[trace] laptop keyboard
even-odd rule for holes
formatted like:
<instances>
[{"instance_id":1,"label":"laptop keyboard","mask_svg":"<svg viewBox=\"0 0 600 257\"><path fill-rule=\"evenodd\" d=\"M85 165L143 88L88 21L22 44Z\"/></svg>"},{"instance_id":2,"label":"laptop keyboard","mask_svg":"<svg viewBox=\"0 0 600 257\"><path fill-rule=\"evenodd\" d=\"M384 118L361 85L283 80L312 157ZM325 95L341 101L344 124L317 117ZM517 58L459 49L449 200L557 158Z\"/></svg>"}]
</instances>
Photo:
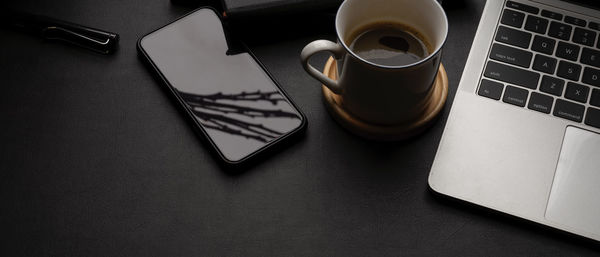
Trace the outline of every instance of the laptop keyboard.
<instances>
[{"instance_id":1,"label":"laptop keyboard","mask_svg":"<svg viewBox=\"0 0 600 257\"><path fill-rule=\"evenodd\" d=\"M597 36L600 32L600 23L511 1L507 1L499 24L482 79L477 92L481 96L486 97L524 108L595 127L600 129L600 40Z\"/></svg>"}]
</instances>

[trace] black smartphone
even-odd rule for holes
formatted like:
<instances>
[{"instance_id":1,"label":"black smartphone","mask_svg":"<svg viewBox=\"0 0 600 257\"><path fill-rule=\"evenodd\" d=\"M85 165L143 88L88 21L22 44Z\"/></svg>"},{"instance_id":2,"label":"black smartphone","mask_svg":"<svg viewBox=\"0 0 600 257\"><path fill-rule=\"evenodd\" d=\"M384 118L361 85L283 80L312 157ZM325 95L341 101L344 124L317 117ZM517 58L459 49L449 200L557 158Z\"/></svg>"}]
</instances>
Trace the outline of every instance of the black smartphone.
<instances>
[{"instance_id":1,"label":"black smartphone","mask_svg":"<svg viewBox=\"0 0 600 257\"><path fill-rule=\"evenodd\" d=\"M140 38L137 45L140 54L167 87L198 132L204 137L221 161L229 167L240 167L265 154L269 149L293 138L305 130L307 123L306 118L290 99L260 62L243 44L229 42L220 16L212 8L201 8L175 21ZM230 49L230 45L243 46L243 51Z\"/></svg>"}]
</instances>

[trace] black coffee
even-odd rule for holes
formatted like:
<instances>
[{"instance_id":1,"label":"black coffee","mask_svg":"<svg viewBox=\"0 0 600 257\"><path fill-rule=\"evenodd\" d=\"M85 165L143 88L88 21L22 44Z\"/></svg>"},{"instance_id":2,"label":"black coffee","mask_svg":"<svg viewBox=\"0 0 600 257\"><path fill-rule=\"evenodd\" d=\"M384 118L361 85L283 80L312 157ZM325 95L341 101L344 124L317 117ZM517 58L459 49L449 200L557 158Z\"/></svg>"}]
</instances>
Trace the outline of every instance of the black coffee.
<instances>
[{"instance_id":1,"label":"black coffee","mask_svg":"<svg viewBox=\"0 0 600 257\"><path fill-rule=\"evenodd\" d=\"M351 50L360 57L370 62L381 65L390 66L400 66L412 64L420 61L427 57L429 53L426 43L413 33L411 29L404 25L392 23L378 23L369 25L355 33L350 45Z\"/></svg>"}]
</instances>

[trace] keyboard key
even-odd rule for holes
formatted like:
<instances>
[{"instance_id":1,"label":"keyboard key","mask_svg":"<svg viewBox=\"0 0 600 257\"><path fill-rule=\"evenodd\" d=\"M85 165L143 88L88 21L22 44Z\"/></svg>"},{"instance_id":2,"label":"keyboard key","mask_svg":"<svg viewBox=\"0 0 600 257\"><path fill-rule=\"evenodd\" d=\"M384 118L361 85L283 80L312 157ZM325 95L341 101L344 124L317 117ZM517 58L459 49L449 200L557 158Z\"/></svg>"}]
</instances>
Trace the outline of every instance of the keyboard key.
<instances>
[{"instance_id":1,"label":"keyboard key","mask_svg":"<svg viewBox=\"0 0 600 257\"><path fill-rule=\"evenodd\" d=\"M586 117L585 124L591 126L598 128L600 128L600 110L593 108L588 108L587 114Z\"/></svg>"},{"instance_id":2,"label":"keyboard key","mask_svg":"<svg viewBox=\"0 0 600 257\"><path fill-rule=\"evenodd\" d=\"M600 51L595 50L588 48L584 48L582 52L581 58L581 62L585 64L600 68Z\"/></svg>"},{"instance_id":3,"label":"keyboard key","mask_svg":"<svg viewBox=\"0 0 600 257\"><path fill-rule=\"evenodd\" d=\"M542 34L545 34L548 26L549 21L546 19L533 16L529 15L526 22L525 27L526 30Z\"/></svg>"},{"instance_id":4,"label":"keyboard key","mask_svg":"<svg viewBox=\"0 0 600 257\"><path fill-rule=\"evenodd\" d=\"M556 40L536 35L534 38L532 45L532 50L546 54L551 55L553 54L554 49L556 42Z\"/></svg>"},{"instance_id":5,"label":"keyboard key","mask_svg":"<svg viewBox=\"0 0 600 257\"><path fill-rule=\"evenodd\" d=\"M529 33L520 31L506 27L500 26L498 29L496 37L496 41L516 46L523 48L528 48L531 40L531 34Z\"/></svg>"},{"instance_id":6,"label":"keyboard key","mask_svg":"<svg viewBox=\"0 0 600 257\"><path fill-rule=\"evenodd\" d=\"M587 26L587 21L577 18L571 16L567 16L566 18L565 16L565 22L571 24L578 26L584 27Z\"/></svg>"},{"instance_id":7,"label":"keyboard key","mask_svg":"<svg viewBox=\"0 0 600 257\"><path fill-rule=\"evenodd\" d=\"M562 94L565 82L565 81L560 79L548 76L544 76L541 83L540 87L540 91L558 96L560 97Z\"/></svg>"},{"instance_id":8,"label":"keyboard key","mask_svg":"<svg viewBox=\"0 0 600 257\"><path fill-rule=\"evenodd\" d=\"M538 14L539 13L539 9L535 7L512 1L508 1L506 5L508 7L519 10L527 12L534 14Z\"/></svg>"},{"instance_id":9,"label":"keyboard key","mask_svg":"<svg viewBox=\"0 0 600 257\"><path fill-rule=\"evenodd\" d=\"M600 107L600 89L593 89L591 96L590 103L592 105L598 107Z\"/></svg>"},{"instance_id":10,"label":"keyboard key","mask_svg":"<svg viewBox=\"0 0 600 257\"><path fill-rule=\"evenodd\" d=\"M494 62L493 61L489 61L486 68L484 76L489 78L498 80L512 84L536 90L540 75L538 73L525 70Z\"/></svg>"},{"instance_id":11,"label":"keyboard key","mask_svg":"<svg viewBox=\"0 0 600 257\"><path fill-rule=\"evenodd\" d=\"M592 105L598 107L600 107L600 89L593 89L591 96L590 103Z\"/></svg>"},{"instance_id":12,"label":"keyboard key","mask_svg":"<svg viewBox=\"0 0 600 257\"><path fill-rule=\"evenodd\" d=\"M577 104L560 99L557 99L554 110L554 115L562 118L577 122L581 122L583 119L583 115L585 111L585 107L582 105Z\"/></svg>"},{"instance_id":13,"label":"keyboard key","mask_svg":"<svg viewBox=\"0 0 600 257\"><path fill-rule=\"evenodd\" d=\"M544 10L542 10L541 15L544 17L553 19L561 21L563 19L563 15L555 12Z\"/></svg>"},{"instance_id":14,"label":"keyboard key","mask_svg":"<svg viewBox=\"0 0 600 257\"><path fill-rule=\"evenodd\" d=\"M577 61L579 54L580 48L579 46L563 42L559 42L556 52L556 56L562 58L567 59L573 61Z\"/></svg>"},{"instance_id":15,"label":"keyboard key","mask_svg":"<svg viewBox=\"0 0 600 257\"><path fill-rule=\"evenodd\" d=\"M579 28L575 28L575 29L572 41L576 43L585 45L589 46L593 46L596 39L596 37L597 33L593 31Z\"/></svg>"},{"instance_id":16,"label":"keyboard key","mask_svg":"<svg viewBox=\"0 0 600 257\"><path fill-rule=\"evenodd\" d=\"M539 71L544 72L550 74L554 74L555 68L556 70L557 59L548 57L541 55L537 54L533 65L533 69Z\"/></svg>"},{"instance_id":17,"label":"keyboard key","mask_svg":"<svg viewBox=\"0 0 600 257\"><path fill-rule=\"evenodd\" d=\"M593 86L600 87L600 70L595 69L587 67L584 70L582 80L585 83Z\"/></svg>"},{"instance_id":18,"label":"keyboard key","mask_svg":"<svg viewBox=\"0 0 600 257\"><path fill-rule=\"evenodd\" d=\"M552 97L535 92L532 92L528 106L529 110L530 109L548 114L550 114L554 100Z\"/></svg>"},{"instance_id":19,"label":"keyboard key","mask_svg":"<svg viewBox=\"0 0 600 257\"><path fill-rule=\"evenodd\" d=\"M588 26L591 29L595 30L600 31L600 24L595 22L590 22Z\"/></svg>"},{"instance_id":20,"label":"keyboard key","mask_svg":"<svg viewBox=\"0 0 600 257\"><path fill-rule=\"evenodd\" d=\"M570 38L572 30L572 26L557 22L552 21L550 27L548 34L549 36L563 40L564 40L568 41Z\"/></svg>"},{"instance_id":21,"label":"keyboard key","mask_svg":"<svg viewBox=\"0 0 600 257\"><path fill-rule=\"evenodd\" d=\"M504 85L500 83L491 81L489 80L483 79L481 82L480 87L478 93L479 95L490 98L496 100L500 100L502 93Z\"/></svg>"},{"instance_id":22,"label":"keyboard key","mask_svg":"<svg viewBox=\"0 0 600 257\"><path fill-rule=\"evenodd\" d=\"M490 56L491 60L492 59L527 68L529 67L532 59L533 53L517 49L512 47L502 45L497 43L493 45Z\"/></svg>"},{"instance_id":23,"label":"keyboard key","mask_svg":"<svg viewBox=\"0 0 600 257\"><path fill-rule=\"evenodd\" d=\"M557 74L559 77L567 79L574 81L579 81L582 66L576 64L564 61L560 61Z\"/></svg>"},{"instance_id":24,"label":"keyboard key","mask_svg":"<svg viewBox=\"0 0 600 257\"><path fill-rule=\"evenodd\" d=\"M510 86L507 86L504 95L503 102L509 103L517 106L524 107L526 103L528 95L528 91L524 89L514 87Z\"/></svg>"},{"instance_id":25,"label":"keyboard key","mask_svg":"<svg viewBox=\"0 0 600 257\"><path fill-rule=\"evenodd\" d=\"M587 23L587 21L577 18L569 16L566 16L564 20L565 22L570 24L579 26L584 27L586 27Z\"/></svg>"},{"instance_id":26,"label":"keyboard key","mask_svg":"<svg viewBox=\"0 0 600 257\"><path fill-rule=\"evenodd\" d=\"M525 14L523 13L507 9L505 9L502 17L501 22L502 24L518 28L522 28L521 27L525 18Z\"/></svg>"},{"instance_id":27,"label":"keyboard key","mask_svg":"<svg viewBox=\"0 0 600 257\"><path fill-rule=\"evenodd\" d=\"M586 103L589 94L590 88L586 86L570 82L567 84L567 88L565 93L565 97L568 99L583 103Z\"/></svg>"}]
</instances>

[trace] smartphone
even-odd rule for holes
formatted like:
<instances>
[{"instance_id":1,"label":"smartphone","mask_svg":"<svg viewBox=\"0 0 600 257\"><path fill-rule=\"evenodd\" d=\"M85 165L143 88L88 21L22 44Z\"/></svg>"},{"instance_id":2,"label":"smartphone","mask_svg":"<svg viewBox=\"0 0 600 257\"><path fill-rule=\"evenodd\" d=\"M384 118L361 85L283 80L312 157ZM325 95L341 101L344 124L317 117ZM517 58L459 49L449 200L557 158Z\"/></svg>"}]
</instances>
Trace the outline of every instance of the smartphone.
<instances>
[{"instance_id":1,"label":"smartphone","mask_svg":"<svg viewBox=\"0 0 600 257\"><path fill-rule=\"evenodd\" d=\"M221 161L229 167L239 167L247 164L287 141L291 140L305 130L307 123L305 116L296 106L255 56L242 44L229 42L221 18L212 8L201 8L175 21L140 38L137 45L140 55L147 63L160 79L194 126ZM243 50L229 48L233 45L242 46Z\"/></svg>"}]
</instances>

